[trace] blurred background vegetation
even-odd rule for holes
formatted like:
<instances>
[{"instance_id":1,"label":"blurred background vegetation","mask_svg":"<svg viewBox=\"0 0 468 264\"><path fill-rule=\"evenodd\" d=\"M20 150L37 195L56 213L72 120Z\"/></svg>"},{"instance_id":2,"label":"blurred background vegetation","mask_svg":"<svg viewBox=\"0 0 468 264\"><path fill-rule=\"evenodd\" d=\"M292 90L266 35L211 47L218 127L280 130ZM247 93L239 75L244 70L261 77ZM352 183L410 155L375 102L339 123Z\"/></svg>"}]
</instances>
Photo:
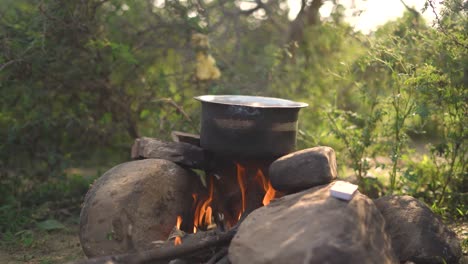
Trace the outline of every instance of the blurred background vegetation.
<instances>
[{"instance_id":1,"label":"blurred background vegetation","mask_svg":"<svg viewBox=\"0 0 468 264\"><path fill-rule=\"evenodd\" d=\"M75 1L53 0L0 0L0 237L6 239L49 218L59 219L78 213L81 200L91 182L105 170L129 159L130 147L135 137L146 136L169 140L171 130L199 133L200 104L192 97L204 94L241 94L279 97L306 102L311 106L301 111L298 148L328 145L336 149L343 177L354 177L363 191L374 197L391 193L412 195L423 200L445 218L466 220L468 216L467 141L468 25L466 0L445 0L433 26L424 21L420 11L409 7L402 18L387 23L370 34L357 33L344 19L346 8L337 1L302 0L300 11L294 20L288 19L288 7L285 0L253 0L249 1L205 0L167 1L85 0ZM330 16L321 18L319 10L325 1L333 6ZM424 12L433 12L434 2L427 0Z\"/></svg>"}]
</instances>

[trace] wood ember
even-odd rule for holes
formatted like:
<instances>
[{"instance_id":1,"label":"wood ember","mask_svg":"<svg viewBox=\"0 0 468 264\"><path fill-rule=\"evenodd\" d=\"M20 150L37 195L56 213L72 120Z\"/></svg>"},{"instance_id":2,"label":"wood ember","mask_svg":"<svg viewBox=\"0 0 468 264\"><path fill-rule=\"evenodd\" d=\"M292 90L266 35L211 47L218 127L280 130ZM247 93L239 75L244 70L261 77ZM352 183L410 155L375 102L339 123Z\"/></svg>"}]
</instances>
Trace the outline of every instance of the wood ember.
<instances>
[{"instance_id":1,"label":"wood ember","mask_svg":"<svg viewBox=\"0 0 468 264\"><path fill-rule=\"evenodd\" d=\"M205 157L203 149L192 144L181 142L166 142L156 139L147 137L143 137L135 140L131 150L131 158L136 159L155 158L168 160L183 166L186 166L190 168L203 169L205 165Z\"/></svg>"}]
</instances>

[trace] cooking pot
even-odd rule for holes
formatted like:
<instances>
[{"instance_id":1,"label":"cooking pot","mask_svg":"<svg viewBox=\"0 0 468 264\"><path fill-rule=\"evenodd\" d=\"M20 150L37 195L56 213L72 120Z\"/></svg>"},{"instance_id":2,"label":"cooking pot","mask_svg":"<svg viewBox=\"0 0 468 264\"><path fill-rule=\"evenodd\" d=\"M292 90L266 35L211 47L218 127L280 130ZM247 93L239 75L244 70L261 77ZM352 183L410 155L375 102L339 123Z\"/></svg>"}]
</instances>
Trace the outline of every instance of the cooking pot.
<instances>
[{"instance_id":1,"label":"cooking pot","mask_svg":"<svg viewBox=\"0 0 468 264\"><path fill-rule=\"evenodd\" d=\"M200 143L202 148L219 154L240 157L271 157L280 156L292 152L295 148L299 109L307 106L309 104L282 99L269 97L230 95L202 95L194 98L202 102L202 113Z\"/></svg>"}]
</instances>

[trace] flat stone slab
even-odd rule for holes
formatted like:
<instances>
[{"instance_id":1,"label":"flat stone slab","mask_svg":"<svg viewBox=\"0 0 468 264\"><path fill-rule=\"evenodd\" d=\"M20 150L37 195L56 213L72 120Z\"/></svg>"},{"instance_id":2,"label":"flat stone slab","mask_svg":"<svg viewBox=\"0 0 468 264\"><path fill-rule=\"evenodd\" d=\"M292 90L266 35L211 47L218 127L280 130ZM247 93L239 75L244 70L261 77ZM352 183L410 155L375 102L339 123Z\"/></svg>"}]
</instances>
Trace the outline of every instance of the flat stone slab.
<instances>
[{"instance_id":1,"label":"flat stone slab","mask_svg":"<svg viewBox=\"0 0 468 264\"><path fill-rule=\"evenodd\" d=\"M163 159L168 160L183 166L186 166L190 168L203 169L205 165L205 157L203 149L195 145L182 142L166 142L154 138L144 137L136 139L132 147L131 154L131 159L146 159L144 158Z\"/></svg>"}]
</instances>

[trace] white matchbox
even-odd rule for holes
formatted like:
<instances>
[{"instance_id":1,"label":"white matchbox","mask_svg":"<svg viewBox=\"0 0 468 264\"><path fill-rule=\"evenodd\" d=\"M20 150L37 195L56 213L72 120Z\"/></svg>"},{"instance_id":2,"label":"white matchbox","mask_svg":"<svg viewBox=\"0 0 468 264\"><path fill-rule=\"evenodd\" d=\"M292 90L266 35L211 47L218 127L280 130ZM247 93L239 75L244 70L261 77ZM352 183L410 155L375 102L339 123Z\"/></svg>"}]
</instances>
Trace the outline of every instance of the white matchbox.
<instances>
[{"instance_id":1,"label":"white matchbox","mask_svg":"<svg viewBox=\"0 0 468 264\"><path fill-rule=\"evenodd\" d=\"M330 190L330 195L336 198L348 201L352 199L358 188L358 186L357 185L342 181L336 181Z\"/></svg>"}]
</instances>

